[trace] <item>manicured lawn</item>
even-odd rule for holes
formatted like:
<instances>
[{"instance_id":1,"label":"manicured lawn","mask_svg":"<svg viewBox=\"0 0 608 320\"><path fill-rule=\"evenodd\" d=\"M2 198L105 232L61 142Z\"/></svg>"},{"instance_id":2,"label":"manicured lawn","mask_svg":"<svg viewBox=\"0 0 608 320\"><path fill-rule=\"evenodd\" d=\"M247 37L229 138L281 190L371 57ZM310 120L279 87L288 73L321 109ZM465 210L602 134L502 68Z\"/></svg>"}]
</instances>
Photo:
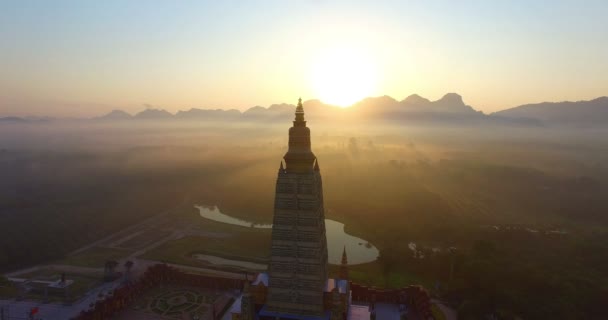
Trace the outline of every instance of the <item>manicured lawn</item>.
<instances>
[{"instance_id":1,"label":"manicured lawn","mask_svg":"<svg viewBox=\"0 0 608 320\"><path fill-rule=\"evenodd\" d=\"M439 307L434 303L431 306L431 311L433 316L435 320L445 320L446 318L446 317Z\"/></svg>"},{"instance_id":2,"label":"manicured lawn","mask_svg":"<svg viewBox=\"0 0 608 320\"><path fill-rule=\"evenodd\" d=\"M52 266L45 266L35 271L20 274L15 277L20 278L24 278L42 280L46 280L50 281L60 279L62 272L61 268L56 268ZM65 272L67 277L72 276L81 276L83 275L89 277L101 278L103 276L103 272L104 271L100 270L97 272L82 274L69 272Z\"/></svg>"},{"instance_id":3,"label":"manicured lawn","mask_svg":"<svg viewBox=\"0 0 608 320\"><path fill-rule=\"evenodd\" d=\"M364 285L373 286L380 288L384 288L388 285L389 288L401 288L409 285L420 284L427 286L427 281L405 271L392 271L385 275L381 263L375 261L368 263L349 266L349 276L351 281ZM338 270L339 266L335 265L330 265L330 275L334 276L338 274Z\"/></svg>"},{"instance_id":4,"label":"manicured lawn","mask_svg":"<svg viewBox=\"0 0 608 320\"><path fill-rule=\"evenodd\" d=\"M18 292L17 288L10 284L4 284L0 286L0 298L6 298L8 299L16 297Z\"/></svg>"},{"instance_id":5,"label":"manicured lawn","mask_svg":"<svg viewBox=\"0 0 608 320\"><path fill-rule=\"evenodd\" d=\"M100 268L104 267L106 261L111 260L118 260L127 257L133 251L120 249L110 248L95 247L76 255L67 257L61 260L53 262L57 264L62 264L86 267Z\"/></svg>"},{"instance_id":6,"label":"manicured lawn","mask_svg":"<svg viewBox=\"0 0 608 320\"><path fill-rule=\"evenodd\" d=\"M192 237L188 237L168 242L142 255L141 258L180 264L191 265L200 265L191 256L196 253L201 253L218 256L229 259L242 260L261 263L265 263L269 257L270 239L270 230L255 230L253 231L243 231L232 235L226 238Z\"/></svg>"}]
</instances>

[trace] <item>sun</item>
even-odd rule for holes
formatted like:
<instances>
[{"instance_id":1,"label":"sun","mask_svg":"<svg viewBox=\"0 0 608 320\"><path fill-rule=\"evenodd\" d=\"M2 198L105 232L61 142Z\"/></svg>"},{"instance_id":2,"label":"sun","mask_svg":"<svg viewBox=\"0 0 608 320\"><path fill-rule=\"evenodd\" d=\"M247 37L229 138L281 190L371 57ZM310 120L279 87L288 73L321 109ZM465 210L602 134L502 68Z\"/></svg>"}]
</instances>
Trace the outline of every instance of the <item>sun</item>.
<instances>
[{"instance_id":1,"label":"sun","mask_svg":"<svg viewBox=\"0 0 608 320\"><path fill-rule=\"evenodd\" d=\"M350 49L343 47L320 51L318 56L313 62L311 70L311 80L314 93L321 101L343 107L347 107L360 100L365 97L372 95L375 91L377 82L377 69L373 59L362 50Z\"/></svg>"}]
</instances>

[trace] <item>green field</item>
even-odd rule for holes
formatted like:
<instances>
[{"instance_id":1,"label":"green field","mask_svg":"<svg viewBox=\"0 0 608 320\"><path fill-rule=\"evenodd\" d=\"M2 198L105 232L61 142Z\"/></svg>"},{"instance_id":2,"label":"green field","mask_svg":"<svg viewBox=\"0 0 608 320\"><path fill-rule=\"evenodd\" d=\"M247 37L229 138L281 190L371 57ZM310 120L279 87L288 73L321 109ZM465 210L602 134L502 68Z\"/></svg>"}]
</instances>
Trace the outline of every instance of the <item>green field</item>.
<instances>
[{"instance_id":1,"label":"green field","mask_svg":"<svg viewBox=\"0 0 608 320\"><path fill-rule=\"evenodd\" d=\"M242 260L260 263L265 263L269 257L270 239L270 230L258 230L254 231L245 231L231 235L225 238L220 239L216 238L193 236L167 242L162 245L147 252L140 257L146 259L195 266L199 266L204 264L190 257L194 254L199 253L217 256L229 259Z\"/></svg>"},{"instance_id":2,"label":"green field","mask_svg":"<svg viewBox=\"0 0 608 320\"><path fill-rule=\"evenodd\" d=\"M129 250L110 248L98 247L94 247L76 255L66 257L53 263L85 267L98 268L103 268L107 260L119 260L128 256L133 252Z\"/></svg>"}]
</instances>

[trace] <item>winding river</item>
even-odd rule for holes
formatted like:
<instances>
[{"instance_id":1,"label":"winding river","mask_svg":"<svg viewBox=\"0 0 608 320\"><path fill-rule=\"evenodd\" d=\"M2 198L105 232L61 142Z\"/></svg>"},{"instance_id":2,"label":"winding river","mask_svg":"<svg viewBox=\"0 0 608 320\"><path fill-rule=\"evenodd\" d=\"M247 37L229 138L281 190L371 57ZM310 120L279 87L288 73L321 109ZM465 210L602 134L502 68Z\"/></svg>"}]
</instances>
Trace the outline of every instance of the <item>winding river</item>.
<instances>
[{"instance_id":1,"label":"winding river","mask_svg":"<svg viewBox=\"0 0 608 320\"><path fill-rule=\"evenodd\" d=\"M376 260L379 255L378 249L367 241L363 239L349 235L344 230L344 224L327 218L325 221L328 246L328 253L329 263L334 264L340 264L343 247L346 247L348 258L349 265L366 263ZM205 206L197 205L196 207L199 211L201 217L207 219L219 222L246 227L262 229L268 229L272 228L272 224L255 224L251 222L233 217L222 213L217 206Z\"/></svg>"}]
</instances>

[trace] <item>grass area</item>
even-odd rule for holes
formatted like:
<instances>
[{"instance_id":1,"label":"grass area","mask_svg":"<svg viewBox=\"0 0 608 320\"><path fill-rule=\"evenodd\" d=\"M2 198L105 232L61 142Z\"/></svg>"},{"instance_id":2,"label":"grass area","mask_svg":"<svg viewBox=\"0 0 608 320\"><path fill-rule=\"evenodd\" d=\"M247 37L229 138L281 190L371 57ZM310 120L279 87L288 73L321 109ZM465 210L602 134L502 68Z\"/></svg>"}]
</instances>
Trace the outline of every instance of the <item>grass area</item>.
<instances>
[{"instance_id":1,"label":"grass area","mask_svg":"<svg viewBox=\"0 0 608 320\"><path fill-rule=\"evenodd\" d=\"M387 274L385 274L381 263L377 261L368 263L349 266L349 276L352 281L363 285L374 286L380 288L401 288L409 285L420 284L430 287L430 283L424 279L417 276L406 271L391 271ZM335 265L330 265L330 275L334 276L338 274L339 266Z\"/></svg>"},{"instance_id":2,"label":"grass area","mask_svg":"<svg viewBox=\"0 0 608 320\"><path fill-rule=\"evenodd\" d=\"M259 230L243 231L233 234L226 238L214 238L198 236L188 237L167 242L160 246L145 253L141 258L152 260L163 261L179 264L200 266L202 264L191 258L194 253L201 253L218 256L229 259L235 259L261 263L266 263L269 256L270 240L270 230Z\"/></svg>"},{"instance_id":3,"label":"grass area","mask_svg":"<svg viewBox=\"0 0 608 320\"><path fill-rule=\"evenodd\" d=\"M0 298L9 298L7 299L13 298L16 296L17 296L18 291L16 287L11 284L3 284L1 285L0 286Z\"/></svg>"},{"instance_id":4,"label":"grass area","mask_svg":"<svg viewBox=\"0 0 608 320\"><path fill-rule=\"evenodd\" d=\"M194 206L199 204L197 201L191 201L186 204L179 207L175 209L172 213L173 217L187 221L191 223L195 223L206 220L201 217L198 209Z\"/></svg>"},{"instance_id":5,"label":"grass area","mask_svg":"<svg viewBox=\"0 0 608 320\"><path fill-rule=\"evenodd\" d=\"M111 260L118 260L126 257L133 252L129 250L118 249L112 248L94 247L90 249L78 254L73 256L69 256L61 260L55 261L55 263L59 264L63 264L77 266L99 268L103 268L106 261Z\"/></svg>"},{"instance_id":6,"label":"grass area","mask_svg":"<svg viewBox=\"0 0 608 320\"><path fill-rule=\"evenodd\" d=\"M42 280L46 280L50 281L60 279L61 275L64 271L60 269L62 268L57 268L50 266L46 267L43 267L39 269L26 273L22 273L15 276L18 278L24 278ZM88 273L84 274L80 273L66 272L66 276L80 276L84 275L88 277L97 277L101 278L103 276L103 272L101 270L98 272Z\"/></svg>"},{"instance_id":7,"label":"grass area","mask_svg":"<svg viewBox=\"0 0 608 320\"><path fill-rule=\"evenodd\" d=\"M431 306L431 312L435 320L446 320L446 316L445 315L437 305L438 304L433 303Z\"/></svg>"},{"instance_id":8,"label":"grass area","mask_svg":"<svg viewBox=\"0 0 608 320\"><path fill-rule=\"evenodd\" d=\"M97 277L81 275L70 274L66 274L66 278L74 280L74 283L70 287L70 301L75 301L81 298L85 293L94 288L98 286L102 283L101 277ZM57 301L62 300L62 298L58 297Z\"/></svg>"},{"instance_id":9,"label":"grass area","mask_svg":"<svg viewBox=\"0 0 608 320\"><path fill-rule=\"evenodd\" d=\"M60 267L48 266L44 266L36 270L26 273L21 273L15 277L21 278L25 278L41 280L46 280L50 281L59 279L64 272L68 276L84 276L96 278L100 278L104 275L102 270L93 270L90 272L82 272L64 271L64 269Z\"/></svg>"},{"instance_id":10,"label":"grass area","mask_svg":"<svg viewBox=\"0 0 608 320\"><path fill-rule=\"evenodd\" d=\"M152 230L147 230L138 235L123 242L116 247L127 249L133 249L142 248L152 243L169 235L171 233L163 230L151 229Z\"/></svg>"}]
</instances>

